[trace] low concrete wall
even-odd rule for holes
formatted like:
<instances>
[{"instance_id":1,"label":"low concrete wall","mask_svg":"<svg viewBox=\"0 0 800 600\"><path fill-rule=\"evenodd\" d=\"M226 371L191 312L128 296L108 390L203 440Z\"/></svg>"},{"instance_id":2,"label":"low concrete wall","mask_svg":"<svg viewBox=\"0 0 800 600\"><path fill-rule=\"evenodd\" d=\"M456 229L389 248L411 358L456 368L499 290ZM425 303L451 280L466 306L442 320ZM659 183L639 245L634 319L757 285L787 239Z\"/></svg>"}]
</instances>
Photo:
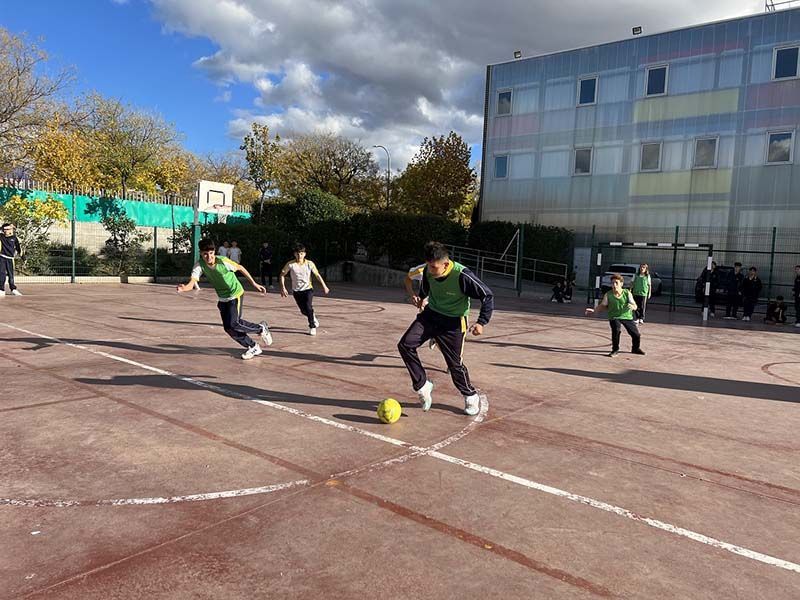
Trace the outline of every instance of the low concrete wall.
<instances>
[{"instance_id":1,"label":"low concrete wall","mask_svg":"<svg viewBox=\"0 0 800 600\"><path fill-rule=\"evenodd\" d=\"M126 278L118 276L76 276L76 284L97 284L110 283L114 284L127 283L134 284L153 283L155 279L151 276L131 276ZM15 276L15 283L20 285L29 284L70 284L70 276ZM157 280L158 283L184 283L188 280L188 276L179 277L173 276L160 276Z\"/></svg>"},{"instance_id":2,"label":"low concrete wall","mask_svg":"<svg viewBox=\"0 0 800 600\"><path fill-rule=\"evenodd\" d=\"M358 262L353 261L352 282L359 284L380 287L385 287L402 288L407 272L392 269L385 267ZM335 282L340 282L344 281L343 272L344 266L344 262L339 262L329 266L323 271L323 275L328 281Z\"/></svg>"}]
</instances>

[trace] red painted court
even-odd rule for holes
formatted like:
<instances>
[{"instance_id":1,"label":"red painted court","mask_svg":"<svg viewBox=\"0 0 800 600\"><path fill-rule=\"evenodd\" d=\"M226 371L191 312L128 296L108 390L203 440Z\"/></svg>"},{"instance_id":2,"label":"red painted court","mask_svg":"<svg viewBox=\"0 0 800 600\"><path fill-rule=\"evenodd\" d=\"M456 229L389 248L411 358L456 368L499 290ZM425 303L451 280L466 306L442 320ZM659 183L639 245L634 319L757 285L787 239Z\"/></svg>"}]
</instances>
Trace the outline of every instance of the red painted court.
<instances>
[{"instance_id":1,"label":"red painted court","mask_svg":"<svg viewBox=\"0 0 800 600\"><path fill-rule=\"evenodd\" d=\"M291 299L247 293L244 318L269 321L276 343L247 363L221 328L213 290L178 296L169 285L26 286L24 296L0 300L0 598L138 599L251 598L687 598L800 599L800 329L716 321L702 328L698 314L670 315L651 310L643 331L644 357L632 356L624 332L621 355L608 359L609 327L602 318L582 318L583 304L561 305L501 296L484 337L469 339L464 356L474 382L489 398L478 418L466 417L437 350L419 349L435 385L433 410L422 414L395 345L416 313L399 291L334 284L332 296L314 301L321 323L317 337L306 335L305 322ZM374 414L378 402L389 395L404 403L404 416L395 425L381 425Z\"/></svg>"}]
</instances>

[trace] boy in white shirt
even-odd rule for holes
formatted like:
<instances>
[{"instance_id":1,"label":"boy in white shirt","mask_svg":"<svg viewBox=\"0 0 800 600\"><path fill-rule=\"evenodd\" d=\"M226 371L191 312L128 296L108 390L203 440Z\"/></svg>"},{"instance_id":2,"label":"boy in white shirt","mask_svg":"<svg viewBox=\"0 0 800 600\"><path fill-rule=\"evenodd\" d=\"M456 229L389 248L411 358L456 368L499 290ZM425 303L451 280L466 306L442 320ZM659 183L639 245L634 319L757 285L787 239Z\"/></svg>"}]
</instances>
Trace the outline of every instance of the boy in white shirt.
<instances>
[{"instance_id":1,"label":"boy in white shirt","mask_svg":"<svg viewBox=\"0 0 800 600\"><path fill-rule=\"evenodd\" d=\"M233 261L237 263L241 264L242 250L238 246L238 242L232 240L231 246L228 252L228 257Z\"/></svg>"},{"instance_id":2,"label":"boy in white shirt","mask_svg":"<svg viewBox=\"0 0 800 600\"><path fill-rule=\"evenodd\" d=\"M279 277L282 297L287 297L288 293L285 286L285 276L290 273L292 284L292 294L302 314L308 318L309 335L315 336L319 322L315 316L312 304L313 298L312 274L317 278L322 286L323 293L327 295L330 291L313 262L306 259L306 248L301 244L297 244L294 249L295 260L288 261L281 271Z\"/></svg>"}]
</instances>

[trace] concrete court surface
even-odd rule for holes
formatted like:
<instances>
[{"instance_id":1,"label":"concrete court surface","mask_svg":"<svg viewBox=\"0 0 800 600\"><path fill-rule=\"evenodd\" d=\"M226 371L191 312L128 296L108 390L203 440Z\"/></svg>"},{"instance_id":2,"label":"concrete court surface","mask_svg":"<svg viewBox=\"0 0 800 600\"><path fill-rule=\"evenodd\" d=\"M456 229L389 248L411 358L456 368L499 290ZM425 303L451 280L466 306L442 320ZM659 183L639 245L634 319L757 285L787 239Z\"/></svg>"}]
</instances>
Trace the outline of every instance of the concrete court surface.
<instances>
[{"instance_id":1,"label":"concrete court surface","mask_svg":"<svg viewBox=\"0 0 800 600\"><path fill-rule=\"evenodd\" d=\"M246 293L245 318L269 320L276 342L254 361L239 360L240 349L221 330L213 290L179 296L167 285L26 286L25 296L0 299L0 598L128 599L263 598L699 598L800 599L800 329L717 321L703 328L696 313L652 312L642 329L645 357L628 354L629 340L623 331L623 354L609 359L609 328L604 318L584 318L582 304L558 305L498 294L495 316L482 337L468 340L464 356L474 382L489 398L478 418L466 417L437 350L419 349L436 387L433 409L425 415L417 404L395 344L416 313L399 291L337 284L330 296L314 300L321 324L317 338L306 335L305 322L291 299ZM404 403L404 417L393 426L377 423L375 405L389 395Z\"/></svg>"}]
</instances>

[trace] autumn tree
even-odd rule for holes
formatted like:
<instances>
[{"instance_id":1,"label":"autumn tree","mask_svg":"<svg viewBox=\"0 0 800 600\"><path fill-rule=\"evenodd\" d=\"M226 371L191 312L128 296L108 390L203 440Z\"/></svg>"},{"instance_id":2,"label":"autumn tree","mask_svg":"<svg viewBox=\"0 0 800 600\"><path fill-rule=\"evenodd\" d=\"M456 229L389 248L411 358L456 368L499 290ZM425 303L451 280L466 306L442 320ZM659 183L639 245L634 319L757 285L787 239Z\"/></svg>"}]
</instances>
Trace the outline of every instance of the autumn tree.
<instances>
[{"instance_id":1,"label":"autumn tree","mask_svg":"<svg viewBox=\"0 0 800 600\"><path fill-rule=\"evenodd\" d=\"M94 143L100 172L107 177L107 184L112 182L121 188L122 198L126 198L128 189L134 183L142 187L154 180L154 174L160 154L165 147L173 146L179 137L173 126L157 115L142 111L123 105L121 101L94 95L92 98L93 108L86 125Z\"/></svg>"},{"instance_id":2,"label":"autumn tree","mask_svg":"<svg viewBox=\"0 0 800 600\"><path fill-rule=\"evenodd\" d=\"M47 65L48 57L46 52L22 36L16 36L0 26L0 169L7 171L24 165L30 157L31 143L38 131L44 128L53 111L53 102L58 93L73 80L72 69L60 69L49 75L44 72Z\"/></svg>"},{"instance_id":3,"label":"autumn tree","mask_svg":"<svg viewBox=\"0 0 800 600\"><path fill-rule=\"evenodd\" d=\"M298 137L285 144L281 158L277 184L284 195L296 198L304 191L315 188L334 195L341 199L351 208L366 209L374 208L381 197L374 194L381 189L378 174L378 166L370 152L358 143L333 134L314 134Z\"/></svg>"},{"instance_id":4,"label":"autumn tree","mask_svg":"<svg viewBox=\"0 0 800 600\"><path fill-rule=\"evenodd\" d=\"M470 165L471 152L468 146L459 135L451 131L449 135L424 139L419 150L397 182L401 205L408 211L413 213L444 216L457 221L463 212L463 205L470 201L470 197L475 189L476 177L475 171Z\"/></svg>"},{"instance_id":5,"label":"autumn tree","mask_svg":"<svg viewBox=\"0 0 800 600\"><path fill-rule=\"evenodd\" d=\"M276 189L279 161L282 149L280 145L280 136L276 135L271 140L269 126L253 122L251 132L245 135L240 150L245 151L245 157L248 167L248 175L249 179L260 193L260 205L259 214L263 213L263 206L266 195Z\"/></svg>"},{"instance_id":6,"label":"autumn tree","mask_svg":"<svg viewBox=\"0 0 800 600\"><path fill-rule=\"evenodd\" d=\"M32 155L34 163L34 176L39 180L60 188L67 189L74 193L79 187L93 187L99 182L99 174L90 139L82 131L63 125L60 118L56 115L32 143Z\"/></svg>"},{"instance_id":7,"label":"autumn tree","mask_svg":"<svg viewBox=\"0 0 800 600\"><path fill-rule=\"evenodd\" d=\"M251 205L259 199L259 192L249 178L249 168L243 154L239 152L234 151L222 154L209 154L204 157L201 167L202 179L226 183L234 185L234 202Z\"/></svg>"},{"instance_id":8,"label":"autumn tree","mask_svg":"<svg viewBox=\"0 0 800 600\"><path fill-rule=\"evenodd\" d=\"M65 206L59 201L49 196L44 199L14 195L5 202L0 208L0 221L13 223L16 227L16 234L19 240L24 263L29 269L38 270L46 261L47 250L49 242L49 230L54 225L67 223L68 212Z\"/></svg>"}]
</instances>

